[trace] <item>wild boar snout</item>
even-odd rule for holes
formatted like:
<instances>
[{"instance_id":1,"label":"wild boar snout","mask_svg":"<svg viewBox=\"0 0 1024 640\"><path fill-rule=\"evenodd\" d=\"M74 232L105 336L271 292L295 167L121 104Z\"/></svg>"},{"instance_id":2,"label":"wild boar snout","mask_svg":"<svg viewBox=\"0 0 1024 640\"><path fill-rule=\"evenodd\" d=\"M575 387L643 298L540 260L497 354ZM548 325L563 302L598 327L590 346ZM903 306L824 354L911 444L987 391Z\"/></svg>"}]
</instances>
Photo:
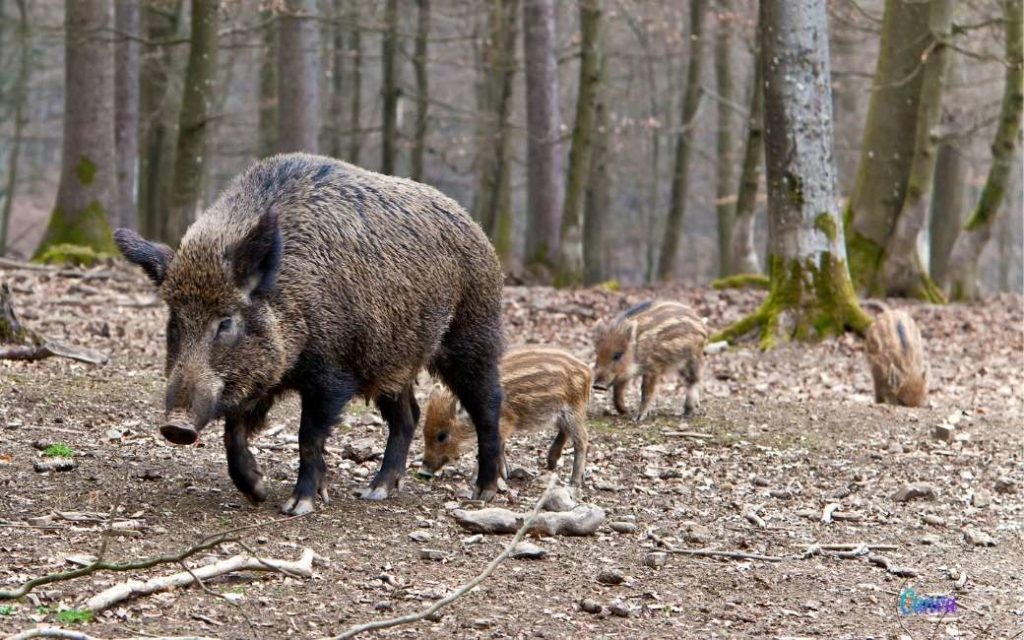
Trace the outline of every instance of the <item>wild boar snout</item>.
<instances>
[{"instance_id":1,"label":"wild boar snout","mask_svg":"<svg viewBox=\"0 0 1024 640\"><path fill-rule=\"evenodd\" d=\"M200 367L184 365L172 371L167 389L165 422L159 431L169 441L176 444L193 444L198 438L199 432L220 413L220 398L224 387L223 382L211 371L204 371Z\"/></svg>"}]
</instances>

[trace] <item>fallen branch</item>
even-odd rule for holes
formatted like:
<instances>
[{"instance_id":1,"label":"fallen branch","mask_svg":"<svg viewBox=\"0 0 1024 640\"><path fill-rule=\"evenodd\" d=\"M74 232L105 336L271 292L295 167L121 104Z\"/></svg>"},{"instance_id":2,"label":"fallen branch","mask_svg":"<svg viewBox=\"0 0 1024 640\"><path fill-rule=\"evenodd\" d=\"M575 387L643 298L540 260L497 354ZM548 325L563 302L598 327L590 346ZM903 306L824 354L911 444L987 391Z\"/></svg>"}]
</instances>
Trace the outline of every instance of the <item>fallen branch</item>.
<instances>
[{"instance_id":1,"label":"fallen branch","mask_svg":"<svg viewBox=\"0 0 1024 640\"><path fill-rule=\"evenodd\" d=\"M85 608L91 611L98 612L127 599L190 584L228 573L239 571L279 571L307 578L312 576L312 561L315 553L310 549L306 549L299 560L294 562L272 559L263 559L246 554L241 554L194 569L151 579L146 581L130 580L109 588L86 601Z\"/></svg>"},{"instance_id":2,"label":"fallen branch","mask_svg":"<svg viewBox=\"0 0 1024 640\"><path fill-rule=\"evenodd\" d=\"M698 439L714 439L716 435L689 431L663 431L661 435L668 437L682 437Z\"/></svg>"},{"instance_id":3,"label":"fallen branch","mask_svg":"<svg viewBox=\"0 0 1024 640\"><path fill-rule=\"evenodd\" d=\"M448 595L422 610L416 613L367 623L350 627L344 631L340 635L334 636L332 640L346 640L359 634L374 630L389 628L426 619L471 591L481 583L511 554L527 532L554 488L557 481L557 475L553 473L545 491L513 538L503 551L491 561L483 571L471 580Z\"/></svg>"},{"instance_id":4,"label":"fallen branch","mask_svg":"<svg viewBox=\"0 0 1024 640\"><path fill-rule=\"evenodd\" d=\"M104 639L89 635L81 632L50 627L52 628L40 628L27 630L9 637L5 640L27 640L33 638L57 638L67 640L104 640ZM146 640L217 640L217 639L204 636L146 636ZM138 638L127 638L122 640L138 640Z\"/></svg>"},{"instance_id":5,"label":"fallen branch","mask_svg":"<svg viewBox=\"0 0 1024 640\"><path fill-rule=\"evenodd\" d=\"M795 559L794 557L770 556L732 551L723 551L711 549L681 549L676 547L655 534L651 529L646 532L647 537L652 540L659 546L663 547L667 552L672 554L687 555L709 557L721 557L733 559L743 559L756 560L768 562L780 562Z\"/></svg>"},{"instance_id":6,"label":"fallen branch","mask_svg":"<svg viewBox=\"0 0 1024 640\"><path fill-rule=\"evenodd\" d=\"M109 358L103 353L90 349L57 342L48 341L39 346L16 346L0 347L0 359L28 361L36 361L55 356L93 364L105 364Z\"/></svg>"},{"instance_id":7,"label":"fallen branch","mask_svg":"<svg viewBox=\"0 0 1024 640\"><path fill-rule=\"evenodd\" d=\"M55 267L28 263L0 257L0 268L9 269L13 269L33 271L39 271L50 272L58 270Z\"/></svg>"},{"instance_id":8,"label":"fallen branch","mask_svg":"<svg viewBox=\"0 0 1024 640\"><path fill-rule=\"evenodd\" d=\"M844 543L840 544L808 544L800 545L808 548L816 546L823 551L850 551L865 547L873 551L892 551L897 549L897 545L885 544L863 543Z\"/></svg>"}]
</instances>

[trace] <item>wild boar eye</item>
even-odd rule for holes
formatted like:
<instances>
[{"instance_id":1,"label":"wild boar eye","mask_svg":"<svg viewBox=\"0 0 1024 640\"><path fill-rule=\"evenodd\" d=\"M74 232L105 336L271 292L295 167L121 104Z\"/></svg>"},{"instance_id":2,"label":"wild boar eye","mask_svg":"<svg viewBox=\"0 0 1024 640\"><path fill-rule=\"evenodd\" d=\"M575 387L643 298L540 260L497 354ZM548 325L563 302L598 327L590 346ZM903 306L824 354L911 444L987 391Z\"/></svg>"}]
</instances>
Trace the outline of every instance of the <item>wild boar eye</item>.
<instances>
[{"instance_id":1,"label":"wild boar eye","mask_svg":"<svg viewBox=\"0 0 1024 640\"><path fill-rule=\"evenodd\" d=\"M448 433L446 432L440 432L437 436L437 438L436 438L439 443L443 443L447 441L448 437Z\"/></svg>"},{"instance_id":2,"label":"wild boar eye","mask_svg":"<svg viewBox=\"0 0 1024 640\"><path fill-rule=\"evenodd\" d=\"M226 317L221 320L218 326L217 333L218 335L222 335L227 333L231 331L233 327L233 319L230 317Z\"/></svg>"},{"instance_id":3,"label":"wild boar eye","mask_svg":"<svg viewBox=\"0 0 1024 640\"><path fill-rule=\"evenodd\" d=\"M614 352L612 356L612 360L617 362L618 361L622 358L623 354L623 352L619 351L615 352Z\"/></svg>"}]
</instances>

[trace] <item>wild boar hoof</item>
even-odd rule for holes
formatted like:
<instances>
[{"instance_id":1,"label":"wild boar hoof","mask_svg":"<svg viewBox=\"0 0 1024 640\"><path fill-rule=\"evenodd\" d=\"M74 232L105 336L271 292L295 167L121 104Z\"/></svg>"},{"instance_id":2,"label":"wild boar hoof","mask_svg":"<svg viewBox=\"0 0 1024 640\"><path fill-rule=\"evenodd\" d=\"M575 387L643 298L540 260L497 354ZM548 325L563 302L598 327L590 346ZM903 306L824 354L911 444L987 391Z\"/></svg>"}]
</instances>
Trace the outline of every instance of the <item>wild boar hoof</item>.
<instances>
[{"instance_id":1,"label":"wild boar hoof","mask_svg":"<svg viewBox=\"0 0 1024 640\"><path fill-rule=\"evenodd\" d=\"M649 412L645 411L644 412L638 413L633 416L632 421L635 423L640 423L647 419Z\"/></svg>"},{"instance_id":2,"label":"wild boar hoof","mask_svg":"<svg viewBox=\"0 0 1024 640\"><path fill-rule=\"evenodd\" d=\"M259 504L265 501L268 496L268 492L263 481L261 480L257 480L249 491L243 493L248 501L253 504Z\"/></svg>"},{"instance_id":3,"label":"wild boar hoof","mask_svg":"<svg viewBox=\"0 0 1024 640\"><path fill-rule=\"evenodd\" d=\"M326 488L321 488L318 493L319 496L325 506L330 504L330 500L328 492Z\"/></svg>"},{"instance_id":4,"label":"wild boar hoof","mask_svg":"<svg viewBox=\"0 0 1024 640\"><path fill-rule=\"evenodd\" d=\"M474 500L480 500L484 502L490 502L497 496L497 492L495 487L480 488L478 487L474 490L473 497Z\"/></svg>"},{"instance_id":5,"label":"wild boar hoof","mask_svg":"<svg viewBox=\"0 0 1024 640\"><path fill-rule=\"evenodd\" d=\"M389 493L386 487L380 486L378 487L370 487L362 491L358 496L360 498L366 500L380 501L385 499L388 497Z\"/></svg>"},{"instance_id":6,"label":"wild boar hoof","mask_svg":"<svg viewBox=\"0 0 1024 640\"><path fill-rule=\"evenodd\" d=\"M190 425L185 425L170 423L160 427L161 434L171 443L182 445L189 445L195 443L198 438L198 433L196 429Z\"/></svg>"},{"instance_id":7,"label":"wild boar hoof","mask_svg":"<svg viewBox=\"0 0 1024 640\"><path fill-rule=\"evenodd\" d=\"M284 514L294 516L304 515L314 511L314 501L312 497L300 497L292 495L282 506L280 511Z\"/></svg>"}]
</instances>

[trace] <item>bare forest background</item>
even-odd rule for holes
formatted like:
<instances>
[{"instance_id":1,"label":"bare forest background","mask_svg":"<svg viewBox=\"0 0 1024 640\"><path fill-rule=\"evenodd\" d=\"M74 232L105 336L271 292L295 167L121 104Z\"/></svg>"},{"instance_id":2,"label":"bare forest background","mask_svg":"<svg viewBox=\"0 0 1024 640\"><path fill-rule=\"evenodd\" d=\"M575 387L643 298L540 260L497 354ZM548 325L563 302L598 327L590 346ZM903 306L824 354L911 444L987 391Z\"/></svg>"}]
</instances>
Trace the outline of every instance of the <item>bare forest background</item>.
<instances>
[{"instance_id":1,"label":"bare forest background","mask_svg":"<svg viewBox=\"0 0 1024 640\"><path fill-rule=\"evenodd\" d=\"M650 1L646 0L115 0L0 0L0 253L17 258L37 257L44 238L81 239L54 219L62 173L87 178L113 168L104 230L129 225L173 245L196 214L252 161L278 151L318 151L379 171L426 181L461 203L489 232L513 280L595 283L615 279L625 284L672 280L704 282L724 275L765 271L766 230L763 156L758 150L757 3L751 0ZM855 284L861 292L935 299L926 287L896 286L897 276L864 275L865 237L879 246L902 233L912 244L887 250L917 255L925 272L941 284L955 237L978 205L993 162L993 145L1009 75L1003 14L1011 4L993 0L918 3L836 0L828 3L835 164ZM983 290L1020 292L1023 286L1021 161L1011 145L1005 195L979 265ZM70 143L62 139L79 106L114 118L114 154L99 152L88 163L62 167L62 143L96 150L106 145L94 126ZM912 145L923 117L933 166L916 174L897 142ZM898 212L924 191L925 219L908 230L895 223ZM871 229L858 208L893 208L886 230ZM936 89L928 85L939 50L945 57ZM913 91L913 108L895 109L900 93Z\"/></svg>"}]
</instances>

